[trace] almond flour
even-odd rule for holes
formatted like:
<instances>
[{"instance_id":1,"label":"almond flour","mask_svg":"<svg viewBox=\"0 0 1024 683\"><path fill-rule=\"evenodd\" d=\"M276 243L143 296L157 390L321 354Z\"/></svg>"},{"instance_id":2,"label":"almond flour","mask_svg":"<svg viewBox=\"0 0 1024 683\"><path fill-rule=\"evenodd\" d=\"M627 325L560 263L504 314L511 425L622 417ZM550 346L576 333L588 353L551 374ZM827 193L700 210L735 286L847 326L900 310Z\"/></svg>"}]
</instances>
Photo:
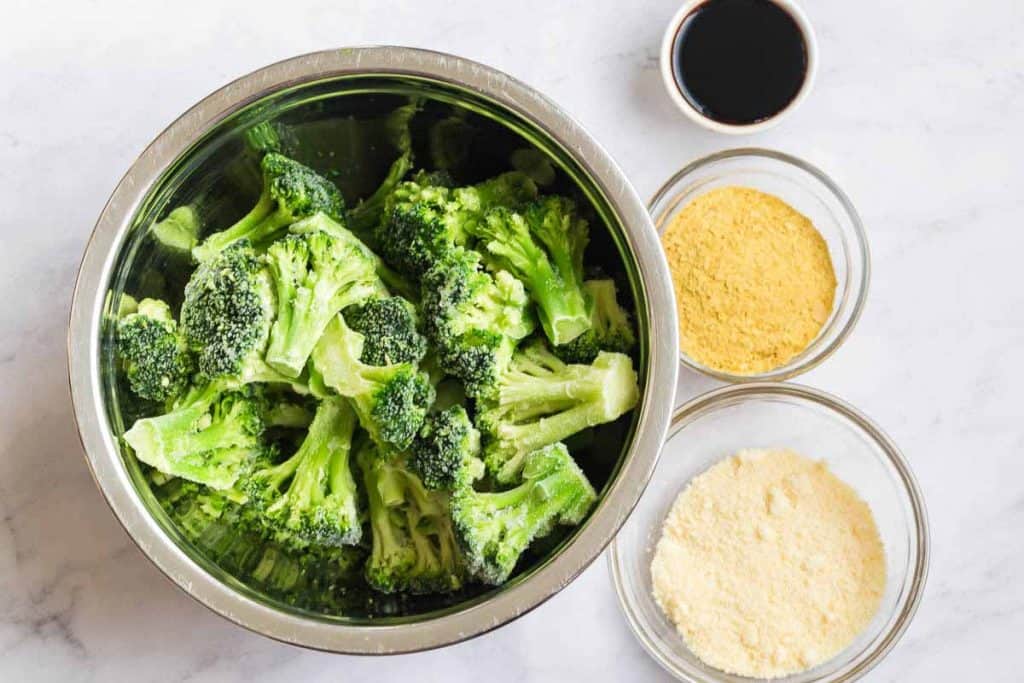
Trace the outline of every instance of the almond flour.
<instances>
[{"instance_id":1,"label":"almond flour","mask_svg":"<svg viewBox=\"0 0 1024 683\"><path fill-rule=\"evenodd\" d=\"M673 622L690 650L707 665L741 676L775 678L807 670L835 656L864 631L878 609L886 584L885 554L872 513L866 503L823 465L786 450L745 450L721 462L694 479L677 498L665 522L651 567L654 597L668 618Z\"/></svg>"}]
</instances>

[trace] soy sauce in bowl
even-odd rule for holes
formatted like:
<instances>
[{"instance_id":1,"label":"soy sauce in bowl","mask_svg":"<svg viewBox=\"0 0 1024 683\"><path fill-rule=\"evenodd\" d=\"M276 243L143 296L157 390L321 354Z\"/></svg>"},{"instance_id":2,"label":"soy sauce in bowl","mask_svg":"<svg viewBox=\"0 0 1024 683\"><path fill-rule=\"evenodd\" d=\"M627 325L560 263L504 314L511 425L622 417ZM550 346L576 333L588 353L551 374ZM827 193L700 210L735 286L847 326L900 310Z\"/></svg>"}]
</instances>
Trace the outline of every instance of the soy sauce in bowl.
<instances>
[{"instance_id":1,"label":"soy sauce in bowl","mask_svg":"<svg viewBox=\"0 0 1024 683\"><path fill-rule=\"evenodd\" d=\"M731 125L750 125L772 118L788 107L799 94L808 76L808 48L804 33L789 11L769 0L708 0L692 9L679 25L673 45L673 75L683 98L700 114L714 121Z\"/></svg>"}]
</instances>

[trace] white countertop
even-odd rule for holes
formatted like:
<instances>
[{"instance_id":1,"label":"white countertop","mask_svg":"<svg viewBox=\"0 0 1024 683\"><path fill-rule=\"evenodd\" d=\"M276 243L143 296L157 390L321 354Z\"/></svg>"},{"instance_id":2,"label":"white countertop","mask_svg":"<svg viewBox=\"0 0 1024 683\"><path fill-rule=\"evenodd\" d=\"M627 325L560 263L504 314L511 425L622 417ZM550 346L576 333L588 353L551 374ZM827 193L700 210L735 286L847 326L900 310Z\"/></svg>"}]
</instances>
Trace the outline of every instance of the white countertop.
<instances>
[{"instance_id":1,"label":"white countertop","mask_svg":"<svg viewBox=\"0 0 1024 683\"><path fill-rule=\"evenodd\" d=\"M634 640L619 612L604 556L552 601L495 633L440 651L386 659L362 659L302 651L241 630L192 601L163 578L121 531L90 479L72 421L65 367L65 322L77 262L105 198L141 149L179 113L218 86L261 65L314 49L365 43L407 44L454 52L501 68L548 94L582 122L612 152L644 198L682 164L713 150L749 144L778 148L817 163L845 188L862 214L873 250L874 272L867 310L853 336L833 358L801 381L840 395L874 417L902 447L917 473L929 506L934 547L928 588L917 618L895 651L867 679L876 681L1019 681L1024 615L1024 297L1024 189L1024 5L1014 0L804 1L819 36L821 63L817 86L801 110L776 130L744 140L700 132L673 109L659 83L656 52L663 26L678 4L670 0L563 2L552 0L413 2L168 2L7 0L0 25L0 232L3 246L0 273L0 680L109 681L612 680L668 680ZM711 386L686 375L681 381L680 399Z\"/></svg>"}]
</instances>

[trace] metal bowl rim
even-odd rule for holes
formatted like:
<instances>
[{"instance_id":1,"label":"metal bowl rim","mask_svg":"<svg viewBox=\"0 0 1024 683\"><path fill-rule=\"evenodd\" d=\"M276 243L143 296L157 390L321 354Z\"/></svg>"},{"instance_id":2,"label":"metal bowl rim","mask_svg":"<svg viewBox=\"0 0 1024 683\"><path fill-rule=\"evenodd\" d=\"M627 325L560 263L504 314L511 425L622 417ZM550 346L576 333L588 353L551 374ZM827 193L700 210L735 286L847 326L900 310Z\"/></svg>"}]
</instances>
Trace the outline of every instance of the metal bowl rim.
<instances>
[{"instance_id":1,"label":"metal bowl rim","mask_svg":"<svg viewBox=\"0 0 1024 683\"><path fill-rule=\"evenodd\" d=\"M197 601L240 626L284 642L320 650L353 654L393 654L419 651L459 642L495 629L538 606L571 582L602 552L634 508L653 471L669 425L675 393L677 328L670 276L655 229L642 201L608 153L574 120L544 96L506 74L476 62L438 52L402 47L378 46L322 51L299 56L264 67L223 86L181 115L146 148L118 184L98 218L82 259L72 301L68 332L69 379L76 423L92 476L121 525L141 550L168 578ZM139 205L166 168L206 132L237 111L284 88L332 78L371 75L380 76L414 76L467 89L541 129L570 154L592 178L620 222L646 298L649 342L648 372L636 431L618 473L588 521L559 553L525 580L461 611L418 622L397 625L363 626L328 623L290 614L242 595L203 570L161 530L130 481L105 415L100 378L100 328L105 291L122 242Z\"/></svg>"}]
</instances>

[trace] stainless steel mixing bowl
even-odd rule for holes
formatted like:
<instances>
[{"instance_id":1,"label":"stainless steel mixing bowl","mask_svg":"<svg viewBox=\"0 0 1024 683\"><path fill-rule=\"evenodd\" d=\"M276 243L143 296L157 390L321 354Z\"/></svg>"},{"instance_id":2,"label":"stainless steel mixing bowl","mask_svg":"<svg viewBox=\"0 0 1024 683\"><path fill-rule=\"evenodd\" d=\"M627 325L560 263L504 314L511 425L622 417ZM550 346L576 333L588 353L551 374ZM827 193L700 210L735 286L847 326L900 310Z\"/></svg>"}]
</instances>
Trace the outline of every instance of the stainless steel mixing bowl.
<instances>
[{"instance_id":1,"label":"stainless steel mixing bowl","mask_svg":"<svg viewBox=\"0 0 1024 683\"><path fill-rule=\"evenodd\" d=\"M192 108L155 139L121 180L100 216L83 259L73 301L69 332L69 371L76 416L87 459L99 488L126 531L156 566L186 592L221 615L249 629L293 644L345 653L400 653L435 647L463 640L498 627L535 607L572 581L607 545L636 504L651 475L671 417L677 368L677 328L670 278L651 219L626 178L602 148L571 118L534 90L488 67L444 54L404 48L378 47L319 52L274 64L228 84ZM239 207L221 207L225 181L240 187L252 182L252 164L242 164L244 132L263 121L299 121L311 131L324 120L333 137L318 144L317 155L343 154L356 173L338 181L354 195L367 192L358 179L380 174L378 142L348 124L381 111L410 95L488 122L483 148L530 144L553 160L563 182L571 185L593 209L596 248L617 260L636 306L640 343L638 367L643 398L618 436L590 447L595 461L605 460L595 482L603 494L593 513L579 528L501 587L461 596L455 603L403 602L389 613L321 614L287 605L224 572L178 532L153 497L136 460L122 451L118 440L134 406L116 383L109 328L103 321L125 292L179 291L172 265L154 259L145 251L147 226L174 205L198 202L214 213L237 211Z\"/></svg>"}]
</instances>

